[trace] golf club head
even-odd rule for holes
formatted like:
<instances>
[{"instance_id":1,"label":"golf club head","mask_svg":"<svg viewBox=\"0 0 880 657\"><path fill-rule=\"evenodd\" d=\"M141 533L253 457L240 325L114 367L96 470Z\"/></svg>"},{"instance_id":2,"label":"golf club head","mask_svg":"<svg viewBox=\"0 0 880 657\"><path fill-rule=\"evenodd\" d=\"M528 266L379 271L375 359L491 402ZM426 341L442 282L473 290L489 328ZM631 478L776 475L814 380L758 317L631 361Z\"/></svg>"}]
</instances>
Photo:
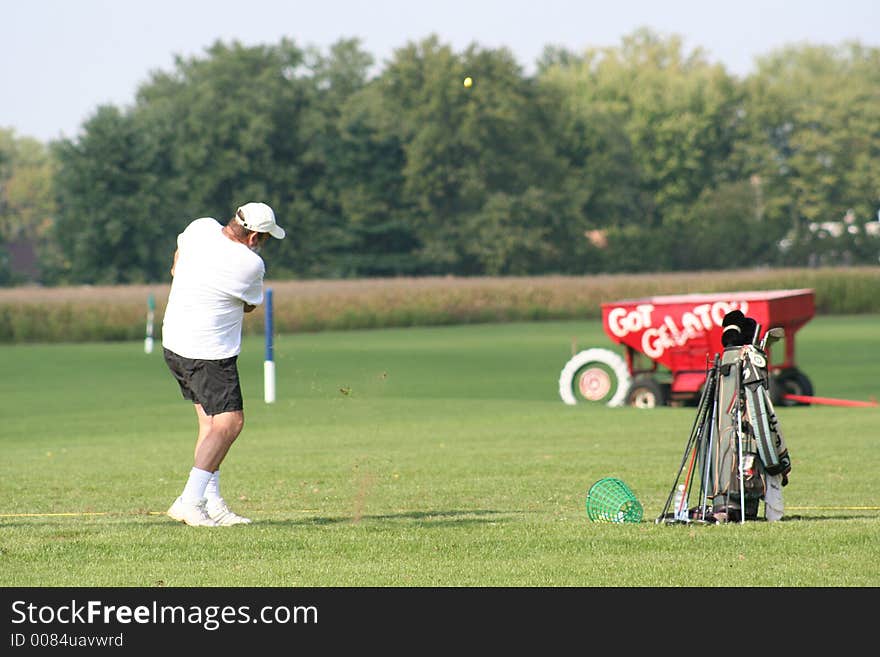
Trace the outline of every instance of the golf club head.
<instances>
[{"instance_id":1,"label":"golf club head","mask_svg":"<svg viewBox=\"0 0 880 657\"><path fill-rule=\"evenodd\" d=\"M762 327L761 324L755 321L752 336L750 342L753 346L759 346L760 341L759 339Z\"/></svg>"},{"instance_id":2,"label":"golf club head","mask_svg":"<svg viewBox=\"0 0 880 657\"><path fill-rule=\"evenodd\" d=\"M772 327L766 332L761 342L760 347L763 350L774 343L780 341L785 335L784 327Z\"/></svg>"}]
</instances>

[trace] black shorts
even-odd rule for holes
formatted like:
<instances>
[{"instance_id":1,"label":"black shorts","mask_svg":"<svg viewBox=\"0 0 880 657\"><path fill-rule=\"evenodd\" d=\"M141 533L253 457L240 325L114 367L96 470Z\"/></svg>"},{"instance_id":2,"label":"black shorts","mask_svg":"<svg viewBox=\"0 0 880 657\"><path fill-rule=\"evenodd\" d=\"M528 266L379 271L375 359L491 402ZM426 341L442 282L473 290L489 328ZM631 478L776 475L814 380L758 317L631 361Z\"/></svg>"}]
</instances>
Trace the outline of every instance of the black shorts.
<instances>
[{"instance_id":1,"label":"black shorts","mask_svg":"<svg viewBox=\"0 0 880 657\"><path fill-rule=\"evenodd\" d=\"M237 366L237 356L216 360L191 359L182 357L168 349L164 349L164 358L171 372L179 384L183 397L188 400L201 405L205 413L210 416L225 412L243 410L243 402Z\"/></svg>"}]
</instances>

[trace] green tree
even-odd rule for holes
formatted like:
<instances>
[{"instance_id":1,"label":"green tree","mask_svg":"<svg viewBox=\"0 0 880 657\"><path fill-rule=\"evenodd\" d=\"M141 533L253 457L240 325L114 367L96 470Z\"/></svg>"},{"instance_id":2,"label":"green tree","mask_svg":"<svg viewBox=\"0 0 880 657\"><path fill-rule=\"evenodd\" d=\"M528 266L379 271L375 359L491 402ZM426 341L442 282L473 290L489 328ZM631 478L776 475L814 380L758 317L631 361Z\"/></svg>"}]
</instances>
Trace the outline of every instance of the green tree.
<instances>
[{"instance_id":1,"label":"green tree","mask_svg":"<svg viewBox=\"0 0 880 657\"><path fill-rule=\"evenodd\" d=\"M486 50L471 44L460 56L433 36L398 50L380 78L393 128L404 151L404 206L411 208L410 219L421 246L420 254L431 271L478 274L490 271L521 270L524 265L508 263L504 254L518 253L530 263L529 270L557 265L562 235L570 229L565 217L546 208L561 206L565 167L548 136L548 118L538 99L538 85L526 77L508 49ZM515 208L534 207L540 198L541 213L519 211ZM467 75L473 78L473 86L467 89L462 82Z\"/></svg>"},{"instance_id":2,"label":"green tree","mask_svg":"<svg viewBox=\"0 0 880 657\"><path fill-rule=\"evenodd\" d=\"M53 172L53 165L48 148L37 140L25 137L17 138L14 131L0 129L0 233L9 240L24 237L35 238L40 235L46 222L51 220L54 210L51 185Z\"/></svg>"},{"instance_id":3,"label":"green tree","mask_svg":"<svg viewBox=\"0 0 880 657\"><path fill-rule=\"evenodd\" d=\"M321 277L434 274L524 274L717 268L757 264L831 264L875 261L880 247L866 229L880 196L880 55L854 43L840 48L804 46L783 49L761 60L756 74L741 82L707 60L702 50L684 51L681 38L639 29L617 46L574 53L558 48L545 49L535 77L527 77L508 50L471 46L458 53L434 36L398 49L380 74L370 78L373 60L356 39L339 40L327 51L299 48L290 40L252 47L218 41L198 57L176 59L173 70L154 73L139 89L132 108L102 107L85 123L79 139L61 141L47 152L0 132L0 234L49 226L45 244L58 244L60 258L46 257L46 280L92 282L165 280L176 234L193 218L209 215L225 222L238 204L253 200L270 202L291 238L270 244L269 275ZM843 231L825 224L845 220ZM45 193L54 178L55 198Z\"/></svg>"},{"instance_id":4,"label":"green tree","mask_svg":"<svg viewBox=\"0 0 880 657\"><path fill-rule=\"evenodd\" d=\"M64 259L54 276L58 281L106 284L152 281L167 277L175 235L166 233L167 215L160 212L167 209L160 190L148 184L156 179L154 145L131 117L112 106L103 106L83 125L83 135L78 141L62 140L53 146L60 166L56 178L58 214L53 230Z\"/></svg>"},{"instance_id":5,"label":"green tree","mask_svg":"<svg viewBox=\"0 0 880 657\"><path fill-rule=\"evenodd\" d=\"M316 90L309 154L311 161L320 162L321 176L314 189L315 204L323 215L322 226L327 241L320 248L322 267L312 275L344 277L415 273L408 257L413 247L413 238L397 216L403 158L400 144L386 129L382 98L368 78L374 59L361 49L359 40L338 40L325 56L312 48L306 57Z\"/></svg>"},{"instance_id":6,"label":"green tree","mask_svg":"<svg viewBox=\"0 0 880 657\"><path fill-rule=\"evenodd\" d=\"M40 280L39 261L51 259L56 251L50 237L51 226L54 218L55 208L52 185L55 165L49 149L40 141L25 137L17 137L12 129L0 129L0 238L25 252L32 254L38 263L33 271L18 271L8 276L8 281L31 282Z\"/></svg>"},{"instance_id":7,"label":"green tree","mask_svg":"<svg viewBox=\"0 0 880 657\"><path fill-rule=\"evenodd\" d=\"M794 265L843 263L830 256L831 252L868 262L876 262L877 247L871 248L862 227L876 216L880 194L880 49L849 43L838 47L809 45L787 46L759 59L756 73L747 80L746 114L750 131L747 152L749 163L762 182L766 221L784 245L779 262ZM852 217L855 230L836 238L817 227L827 222L843 223L846 216Z\"/></svg>"},{"instance_id":8,"label":"green tree","mask_svg":"<svg viewBox=\"0 0 880 657\"><path fill-rule=\"evenodd\" d=\"M339 139L334 142L335 152L328 157L329 173L338 197L340 211L346 219L348 239L345 243L347 274L357 276L415 275L425 272L425 265L417 253L421 246L414 223L410 220L416 209L405 199L404 186L405 153L402 138L393 120L381 81L374 80L349 98L343 106L337 125Z\"/></svg>"},{"instance_id":9,"label":"green tree","mask_svg":"<svg viewBox=\"0 0 880 657\"><path fill-rule=\"evenodd\" d=\"M276 45L249 47L218 42L208 49L205 57L176 60L175 72L158 74L140 89L134 114L151 117L145 129L170 136L164 139L170 146L168 161L173 181L171 192L180 198L178 224L181 229L186 218L209 215L225 221L239 204L256 199L271 204L291 238L267 246L272 252L269 275L285 276L296 275L319 276L340 275L340 253L351 240L329 172L338 139L336 124L346 98L363 86L372 58L359 49L357 40L343 40L333 45L327 57L313 49L305 51L286 38Z\"/></svg>"},{"instance_id":10,"label":"green tree","mask_svg":"<svg viewBox=\"0 0 880 657\"><path fill-rule=\"evenodd\" d=\"M568 162L571 172L571 197L576 203L587 228L604 228L642 222L649 206L642 190L641 172L630 135L626 132L622 105L611 105L585 98L585 87L595 85L587 58L558 48L546 48L539 63L539 80L544 98L549 106L555 108L554 123L556 127L554 142L559 153Z\"/></svg>"},{"instance_id":11,"label":"green tree","mask_svg":"<svg viewBox=\"0 0 880 657\"><path fill-rule=\"evenodd\" d=\"M742 87L720 66L709 63L700 49L685 54L680 36L663 37L650 30L641 29L624 38L621 47L591 48L578 55L556 49L547 49L539 65L542 83L559 98L562 133L562 151L578 172L582 183L582 210L589 227L609 230L609 245L604 252L605 266L616 270L622 261L640 269L660 269L675 265L673 257L666 255L678 248L675 240L701 220L689 210L696 199L721 185L739 181L743 176L737 145L743 134L739 118L742 101ZM639 254L621 253L620 249L633 249Z\"/></svg>"},{"instance_id":12,"label":"green tree","mask_svg":"<svg viewBox=\"0 0 880 657\"><path fill-rule=\"evenodd\" d=\"M717 187L705 189L681 219L666 228L672 233L671 240L677 247L670 251L669 269L677 270L709 270L740 269L767 264L772 260L775 249L774 235L769 234L760 212L760 202L755 183L746 182L723 183Z\"/></svg>"},{"instance_id":13,"label":"green tree","mask_svg":"<svg viewBox=\"0 0 880 657\"><path fill-rule=\"evenodd\" d=\"M326 274L326 259L345 227L326 185L326 143L334 117L324 117L316 99L321 92L345 95L359 73L346 77L332 61L316 60L310 69L303 52L287 39L276 46L245 47L236 42L212 44L204 57L176 58L174 71L155 73L139 88L135 105L127 112L111 107L101 108L86 124L78 141L65 141L58 148L61 170L58 177L61 214L59 237L77 232L65 242L66 278L90 282L120 282L166 279L175 238L190 220L210 215L224 223L240 204L257 199L271 204L292 238L267 247L277 251L269 274ZM334 54L349 56L353 49L342 46ZM77 230L84 222L90 228Z\"/></svg>"}]
</instances>

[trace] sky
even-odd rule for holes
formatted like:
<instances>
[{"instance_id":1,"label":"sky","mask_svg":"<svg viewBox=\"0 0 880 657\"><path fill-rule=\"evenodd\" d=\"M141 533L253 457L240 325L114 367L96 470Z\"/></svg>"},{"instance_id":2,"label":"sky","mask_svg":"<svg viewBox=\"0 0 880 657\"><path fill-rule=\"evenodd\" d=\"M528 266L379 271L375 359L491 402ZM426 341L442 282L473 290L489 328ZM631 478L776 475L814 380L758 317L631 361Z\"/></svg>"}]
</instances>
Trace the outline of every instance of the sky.
<instances>
[{"instance_id":1,"label":"sky","mask_svg":"<svg viewBox=\"0 0 880 657\"><path fill-rule=\"evenodd\" d=\"M289 0L0 0L0 23L4 28L4 45L0 59L0 128L11 128L18 137L33 137L43 141L76 137L82 124L103 104L130 107L139 86L148 81L151 71L173 71L175 56L203 56L206 48L217 40L238 41L245 45L276 44L285 36L301 47L314 46L324 51L338 39L360 38L361 47L375 57L379 70L399 48L433 34L459 53L472 44L489 49L508 47L528 75L548 44L573 50L620 45L622 38L645 26L665 36L680 35L687 52L699 48L734 75L745 76L754 70L755 59L787 45L809 44L837 46L854 39L869 47L880 47L880 0L601 0Z\"/></svg>"}]
</instances>

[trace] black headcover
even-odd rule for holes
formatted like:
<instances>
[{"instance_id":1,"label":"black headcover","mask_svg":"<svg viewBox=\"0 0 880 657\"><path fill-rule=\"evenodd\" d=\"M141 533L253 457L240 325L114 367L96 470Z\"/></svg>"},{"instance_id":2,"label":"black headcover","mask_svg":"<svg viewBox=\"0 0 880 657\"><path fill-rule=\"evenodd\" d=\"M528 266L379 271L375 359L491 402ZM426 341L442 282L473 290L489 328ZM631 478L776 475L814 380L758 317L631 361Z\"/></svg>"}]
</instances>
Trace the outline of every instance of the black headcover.
<instances>
[{"instance_id":1,"label":"black headcover","mask_svg":"<svg viewBox=\"0 0 880 657\"><path fill-rule=\"evenodd\" d=\"M727 313L724 317L722 323L722 331L721 342L724 347L737 346L741 346L745 344L742 340L742 330L741 323L745 318L743 314L740 310L734 310Z\"/></svg>"},{"instance_id":2,"label":"black headcover","mask_svg":"<svg viewBox=\"0 0 880 657\"><path fill-rule=\"evenodd\" d=\"M722 323L722 333L721 342L724 347L748 345L753 342L757 328L757 322L753 318L747 317L738 309L728 312L724 317Z\"/></svg>"},{"instance_id":3,"label":"black headcover","mask_svg":"<svg viewBox=\"0 0 880 657\"><path fill-rule=\"evenodd\" d=\"M757 322L753 318L745 316L741 325L743 340L744 340L743 344L752 344L755 338L755 333L757 329Z\"/></svg>"}]
</instances>

